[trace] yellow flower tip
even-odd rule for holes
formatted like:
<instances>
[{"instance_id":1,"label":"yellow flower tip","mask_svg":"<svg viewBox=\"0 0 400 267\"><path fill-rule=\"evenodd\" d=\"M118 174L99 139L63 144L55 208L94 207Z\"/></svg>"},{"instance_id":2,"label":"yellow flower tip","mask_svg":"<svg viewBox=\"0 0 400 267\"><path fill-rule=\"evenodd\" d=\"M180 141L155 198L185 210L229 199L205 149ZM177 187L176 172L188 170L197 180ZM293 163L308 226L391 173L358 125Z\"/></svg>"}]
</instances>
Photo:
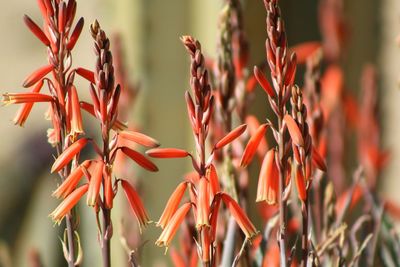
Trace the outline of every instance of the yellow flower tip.
<instances>
[{"instance_id":1,"label":"yellow flower tip","mask_svg":"<svg viewBox=\"0 0 400 267\"><path fill-rule=\"evenodd\" d=\"M200 230L205 227L210 228L211 228L211 225L207 222L203 222L201 223L197 223L195 227L196 227L197 230Z\"/></svg>"},{"instance_id":2,"label":"yellow flower tip","mask_svg":"<svg viewBox=\"0 0 400 267\"><path fill-rule=\"evenodd\" d=\"M139 225L139 232L141 236L143 232L147 227L148 225L154 223L152 220L147 220L149 221L144 222L143 225Z\"/></svg>"},{"instance_id":3,"label":"yellow flower tip","mask_svg":"<svg viewBox=\"0 0 400 267\"><path fill-rule=\"evenodd\" d=\"M88 197L87 201L87 205L90 207L94 207L96 203L96 199L95 198L91 198L89 199Z\"/></svg>"},{"instance_id":4,"label":"yellow flower tip","mask_svg":"<svg viewBox=\"0 0 400 267\"><path fill-rule=\"evenodd\" d=\"M159 239L154 243L159 247L165 247L164 255L166 255L168 251L169 247L169 246L170 245L165 242Z\"/></svg>"},{"instance_id":5,"label":"yellow flower tip","mask_svg":"<svg viewBox=\"0 0 400 267\"><path fill-rule=\"evenodd\" d=\"M7 106L13 103L11 102L12 100L11 95L10 97L9 93L4 93L2 96L1 103L2 101L2 106Z\"/></svg>"},{"instance_id":6,"label":"yellow flower tip","mask_svg":"<svg viewBox=\"0 0 400 267\"><path fill-rule=\"evenodd\" d=\"M251 236L246 237L247 242L251 245L253 240L261 233L259 232L261 231L257 230L255 232L250 235Z\"/></svg>"}]
</instances>

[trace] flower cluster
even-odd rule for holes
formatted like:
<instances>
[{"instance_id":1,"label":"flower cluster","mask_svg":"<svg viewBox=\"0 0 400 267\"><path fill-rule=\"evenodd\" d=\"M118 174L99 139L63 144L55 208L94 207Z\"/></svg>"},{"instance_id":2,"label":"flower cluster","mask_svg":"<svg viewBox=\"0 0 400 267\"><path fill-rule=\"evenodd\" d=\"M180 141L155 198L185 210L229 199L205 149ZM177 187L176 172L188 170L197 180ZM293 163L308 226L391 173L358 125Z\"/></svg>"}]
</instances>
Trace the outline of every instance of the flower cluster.
<instances>
[{"instance_id":1,"label":"flower cluster","mask_svg":"<svg viewBox=\"0 0 400 267\"><path fill-rule=\"evenodd\" d=\"M163 230L155 244L168 247L179 226L183 221L190 210L193 209L197 233L195 237L200 245L199 256L206 265L215 265L215 247L218 212L222 201L230 211L249 242L256 235L257 231L244 212L234 199L227 194L221 191L216 170L213 164L214 152L229 144L241 135L246 129L245 125L238 126L214 144L211 154L206 159L205 146L209 128L210 119L214 110L214 100L209 83L208 73L204 66L204 58L201 51L201 46L199 42L190 36L183 36L182 41L191 58L190 75L191 73L190 83L194 99L188 91L185 95L189 118L191 123L196 145L197 158L185 150L170 148L159 148L146 151L149 156L157 158L173 158L190 157L197 173L192 180L182 182L171 196L158 223ZM186 190L189 190L190 200L178 208Z\"/></svg>"}]
</instances>

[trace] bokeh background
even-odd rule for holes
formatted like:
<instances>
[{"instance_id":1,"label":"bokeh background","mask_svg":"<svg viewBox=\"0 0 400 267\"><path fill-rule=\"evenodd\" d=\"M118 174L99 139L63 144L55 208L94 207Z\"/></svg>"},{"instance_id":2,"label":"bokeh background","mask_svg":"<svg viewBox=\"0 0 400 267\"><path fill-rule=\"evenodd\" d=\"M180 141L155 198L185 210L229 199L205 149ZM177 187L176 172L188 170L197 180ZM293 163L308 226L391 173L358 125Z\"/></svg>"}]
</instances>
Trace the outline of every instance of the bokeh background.
<instances>
[{"instance_id":1,"label":"bokeh background","mask_svg":"<svg viewBox=\"0 0 400 267\"><path fill-rule=\"evenodd\" d=\"M88 25L97 18L109 35L118 34L122 37L128 77L131 81L140 83L141 92L131 111L131 117L142 130L159 140L165 146L188 147L192 145L188 127L183 93L188 87L188 57L178 37L185 34L193 35L202 42L205 53L212 57L216 52L217 22L222 0L81 0L78 4L77 16L85 17L85 28L74 52L74 65L90 68L94 65L91 42ZM58 203L50 195L57 185L57 176L49 174L54 152L47 142L45 132L49 124L43 118L45 107L37 104L24 128L15 127L11 121L18 107L0 107L0 266L28 266L29 259L37 250L45 266L64 266L59 238L62 234L59 227L54 226L48 215ZM400 159L400 95L398 84L400 73L400 48L396 43L396 37L400 32L400 0L353 0L343 2L350 33L344 59L341 63L345 71L346 86L356 95L359 91L361 70L366 63L376 64L379 77L379 112L383 135L383 147L391 149L391 160L380 180L380 192L400 201L398 172ZM34 69L46 63L45 50L26 28L22 20L23 14L28 14L38 22L41 16L34 0L1 1L0 16L0 93L23 91L21 84L25 77ZM169 195L189 166L187 161L158 161L160 172L153 175L137 170L135 177L140 184L145 204L153 220L158 218ZM281 9L286 22L289 44L294 45L301 42L321 39L318 24L318 0L281 0ZM265 25L265 11L261 0L243 0L245 27L250 43L251 65L258 64L264 59ZM83 266L100 266L100 251L96 241L96 226L92 210L82 205L79 209L84 256ZM129 224L130 220L125 201L121 197L117 203L114 214L113 264L123 267L127 258L120 241L120 226ZM143 245L143 266L168 266L170 263L163 250L152 245L160 231L151 225L142 238L149 241ZM252 111L264 119L267 106L261 90L257 91ZM346 153L354 153L354 147L348 146ZM88 85L83 83L78 90L85 91ZM349 169L354 169L356 165L350 162ZM252 217L257 221L257 215L252 213Z\"/></svg>"}]
</instances>

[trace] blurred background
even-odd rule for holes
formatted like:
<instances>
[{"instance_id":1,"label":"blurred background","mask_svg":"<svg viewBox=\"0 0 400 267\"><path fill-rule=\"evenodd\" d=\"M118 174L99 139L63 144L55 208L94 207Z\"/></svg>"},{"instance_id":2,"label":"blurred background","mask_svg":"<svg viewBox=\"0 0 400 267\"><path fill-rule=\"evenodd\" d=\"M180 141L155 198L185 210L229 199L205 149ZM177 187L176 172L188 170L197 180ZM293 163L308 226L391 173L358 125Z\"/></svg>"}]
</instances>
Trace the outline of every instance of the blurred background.
<instances>
[{"instance_id":1,"label":"blurred background","mask_svg":"<svg viewBox=\"0 0 400 267\"><path fill-rule=\"evenodd\" d=\"M77 16L85 17L85 27L73 55L74 65L92 69L94 65L92 45L88 27L96 18L110 36L120 35L122 42L128 81L140 85L140 94L130 110L130 117L142 131L154 137L167 147L192 148L192 137L186 121L184 91L188 89L188 57L179 39L181 35L190 34L200 40L206 55L214 57L216 52L218 15L222 5L222 0L87 0L78 2ZM29 266L29 259L39 253L44 266L64 266L59 237L63 235L58 226L54 226L48 215L59 203L50 196L57 184L57 176L48 174L55 152L47 143L46 130L50 125L44 119L45 106L40 104L35 106L24 128L14 126L12 120L17 106L0 107L1 148L0 154L0 266ZM400 73L400 48L396 42L396 37L400 32L400 0L355 0L342 2L348 29L348 39L341 65L345 71L346 90L351 91L357 98L359 94L361 73L366 62L376 65L379 79L379 116L382 129L382 147L390 149L391 159L379 181L380 192L400 203L399 185L400 133L400 95L398 84ZM46 51L27 29L22 20L23 14L29 14L35 21L40 22L40 14L35 1L22 0L18 1L3 1L0 10L0 93L24 91L21 85L26 76L39 66L46 64ZM140 186L144 202L153 220L157 220L169 195L174 189L184 173L190 168L188 161L157 161L160 171L154 174L134 169L135 177ZM281 10L285 19L289 46L308 41L316 41L322 39L318 23L318 0L281 0ZM250 43L250 66L261 63L265 56L265 11L261 0L243 0L245 29ZM83 266L100 266L100 248L93 242L96 236L96 225L92 210L82 205L79 209L81 238L84 252ZM119 195L113 216L114 220L113 259L114 266L124 266L127 258L120 241L121 231L132 221L125 200ZM166 266L170 264L168 257L164 256L164 250L152 245L161 231L151 225L144 234L142 240L149 240L141 247L143 266ZM251 112L263 119L268 109L263 92L257 89ZM348 171L354 170L358 164L349 156ZM355 144L344 148L347 155L355 154ZM260 226L259 216L250 210L250 215ZM82 81L80 92L86 91L88 85ZM92 127L96 132L98 126L93 123ZM251 183L256 184L256 173ZM300 80L303 75L300 69Z\"/></svg>"}]
</instances>

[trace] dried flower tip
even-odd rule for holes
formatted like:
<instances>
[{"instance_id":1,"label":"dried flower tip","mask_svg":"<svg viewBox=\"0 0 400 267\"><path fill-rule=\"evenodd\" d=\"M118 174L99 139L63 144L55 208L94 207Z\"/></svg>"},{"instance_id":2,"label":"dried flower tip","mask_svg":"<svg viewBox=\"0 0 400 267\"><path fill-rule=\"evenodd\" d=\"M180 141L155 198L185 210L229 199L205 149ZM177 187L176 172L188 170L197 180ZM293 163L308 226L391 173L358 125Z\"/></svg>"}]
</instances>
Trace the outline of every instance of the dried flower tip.
<instances>
[{"instance_id":1,"label":"dried flower tip","mask_svg":"<svg viewBox=\"0 0 400 267\"><path fill-rule=\"evenodd\" d=\"M86 184L76 189L66 198L59 205L49 216L53 219L52 220L59 224L60 224L62 220L65 216L78 202L87 191L89 186L90 185Z\"/></svg>"},{"instance_id":2,"label":"dried flower tip","mask_svg":"<svg viewBox=\"0 0 400 267\"><path fill-rule=\"evenodd\" d=\"M187 188L187 182L181 182L175 190L171 195L160 218L158 222L157 221L157 226L160 226L163 230L176 212Z\"/></svg>"},{"instance_id":3,"label":"dried flower tip","mask_svg":"<svg viewBox=\"0 0 400 267\"><path fill-rule=\"evenodd\" d=\"M138 152L127 147L122 147L121 150L122 152L137 163L142 167L147 170L153 172L157 172L158 170L157 166L143 155Z\"/></svg>"},{"instance_id":4,"label":"dried flower tip","mask_svg":"<svg viewBox=\"0 0 400 267\"><path fill-rule=\"evenodd\" d=\"M258 82L266 93L272 98L275 97L275 93L270 84L263 73L262 72L256 65L254 68L254 75Z\"/></svg>"},{"instance_id":5,"label":"dried flower tip","mask_svg":"<svg viewBox=\"0 0 400 267\"><path fill-rule=\"evenodd\" d=\"M119 132L119 136L123 138L124 139L135 142L136 143L142 145L146 147L150 147L152 148L157 147L161 144L158 141L144 134L137 132L131 131L125 130L127 131L123 131Z\"/></svg>"},{"instance_id":6,"label":"dried flower tip","mask_svg":"<svg viewBox=\"0 0 400 267\"><path fill-rule=\"evenodd\" d=\"M46 35L44 33L40 28L29 16L25 15L24 14L24 18L23 18L25 23L30 30L44 45L49 46L50 44L50 42Z\"/></svg>"},{"instance_id":7,"label":"dried flower tip","mask_svg":"<svg viewBox=\"0 0 400 267\"><path fill-rule=\"evenodd\" d=\"M38 69L31 74L27 77L23 84L23 87L27 88L35 84L44 77L51 71L53 70L53 66L51 65L47 65Z\"/></svg>"},{"instance_id":8,"label":"dried flower tip","mask_svg":"<svg viewBox=\"0 0 400 267\"><path fill-rule=\"evenodd\" d=\"M102 161L96 161L96 166L94 170L89 183L89 187L87 197L87 205L92 207L96 205L97 199L99 197L100 189L102 182L103 178L104 162Z\"/></svg>"},{"instance_id":9,"label":"dried flower tip","mask_svg":"<svg viewBox=\"0 0 400 267\"><path fill-rule=\"evenodd\" d=\"M286 124L293 143L298 146L304 146L304 142L303 137L299 128L297 124L292 117L288 114L287 113L284 117L284 121Z\"/></svg>"},{"instance_id":10,"label":"dried flower tip","mask_svg":"<svg viewBox=\"0 0 400 267\"><path fill-rule=\"evenodd\" d=\"M263 124L261 125L260 125L255 133L250 139L244 151L240 164L242 167L246 167L252 160L255 154L260 143L264 138L265 133L268 127L268 124Z\"/></svg>"},{"instance_id":11,"label":"dried flower tip","mask_svg":"<svg viewBox=\"0 0 400 267\"><path fill-rule=\"evenodd\" d=\"M246 237L246 239L251 240L256 236L258 235L258 232L245 213L236 201L231 197L225 193L221 193L221 197L223 201L228 208L231 214L232 215Z\"/></svg>"},{"instance_id":12,"label":"dried flower tip","mask_svg":"<svg viewBox=\"0 0 400 267\"><path fill-rule=\"evenodd\" d=\"M230 143L237 138L242 135L245 130L246 130L247 126L246 124L242 124L230 132L224 137L215 144L214 149L219 149Z\"/></svg>"},{"instance_id":13,"label":"dried flower tip","mask_svg":"<svg viewBox=\"0 0 400 267\"><path fill-rule=\"evenodd\" d=\"M185 218L191 207L191 203L185 203L185 204L181 206L171 219L163 231L158 239L155 243L158 246L164 246L168 248L181 223L182 223Z\"/></svg>"},{"instance_id":14,"label":"dried flower tip","mask_svg":"<svg viewBox=\"0 0 400 267\"><path fill-rule=\"evenodd\" d=\"M69 146L56 160L52 166L51 171L51 173L60 171L63 167L67 165L73 158L75 156L84 148L90 139L86 138L81 138Z\"/></svg>"},{"instance_id":15,"label":"dried flower tip","mask_svg":"<svg viewBox=\"0 0 400 267\"><path fill-rule=\"evenodd\" d=\"M140 229L141 232L143 228L144 228L150 223L150 219L138 194L128 181L121 179L121 184L131 208L135 215L139 225Z\"/></svg>"},{"instance_id":16,"label":"dried flower tip","mask_svg":"<svg viewBox=\"0 0 400 267\"><path fill-rule=\"evenodd\" d=\"M147 155L154 158L182 158L186 157L190 155L190 153L186 151L181 149L171 148L154 148L156 149L151 149L147 151L146 152Z\"/></svg>"}]
</instances>

